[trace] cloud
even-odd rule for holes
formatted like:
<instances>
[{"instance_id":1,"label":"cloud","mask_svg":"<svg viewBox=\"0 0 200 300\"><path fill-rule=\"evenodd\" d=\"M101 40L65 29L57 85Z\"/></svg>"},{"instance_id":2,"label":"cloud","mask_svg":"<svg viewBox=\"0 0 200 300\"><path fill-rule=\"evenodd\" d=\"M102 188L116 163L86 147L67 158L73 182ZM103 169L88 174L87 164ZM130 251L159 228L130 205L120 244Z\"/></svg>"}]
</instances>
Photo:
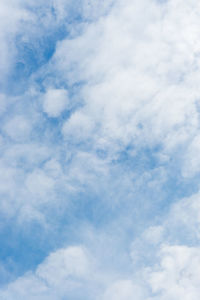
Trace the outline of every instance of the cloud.
<instances>
[{"instance_id":1,"label":"cloud","mask_svg":"<svg viewBox=\"0 0 200 300\"><path fill-rule=\"evenodd\" d=\"M129 1L73 1L59 0L30 2L20 1L1 2L0 41L0 77L2 89L0 100L1 127L0 134L0 212L1 216L0 241L4 246L0 252L1 272L3 285L0 290L0 299L93 299L101 300L152 299L170 300L179 298L197 300L199 292L198 283L199 272L194 267L199 264L199 171L200 166L199 149L199 4L195 1ZM16 271L11 269L9 259L16 263Z\"/></svg>"},{"instance_id":2,"label":"cloud","mask_svg":"<svg viewBox=\"0 0 200 300\"><path fill-rule=\"evenodd\" d=\"M88 273L89 269L89 264L87 256L84 251L81 247L69 247L69 248L57 250L56 252L51 254L42 265L38 268L36 273L50 285L55 286L60 286L62 287L65 282L66 278L72 276L76 278L80 278L84 276Z\"/></svg>"},{"instance_id":3,"label":"cloud","mask_svg":"<svg viewBox=\"0 0 200 300\"><path fill-rule=\"evenodd\" d=\"M94 127L95 125L92 119L90 118L85 114L81 112L77 111L70 117L70 119L64 123L62 130L62 132L65 138L70 139L71 142L80 142L82 141L84 142L88 139L86 138L90 138L95 128Z\"/></svg>"},{"instance_id":4,"label":"cloud","mask_svg":"<svg viewBox=\"0 0 200 300\"><path fill-rule=\"evenodd\" d=\"M44 97L43 108L44 112L48 114L49 117L59 117L60 114L69 107L69 103L68 94L66 90L58 89L49 89L45 95Z\"/></svg>"},{"instance_id":5,"label":"cloud","mask_svg":"<svg viewBox=\"0 0 200 300\"><path fill-rule=\"evenodd\" d=\"M71 85L82 81L86 82L83 86L80 95L84 100L83 114L89 119L94 119L95 124L100 129L95 133L89 133L96 144L102 137L108 144L111 139L113 148L114 144L117 152L119 143L122 149L129 145L155 145L162 144L165 152L169 153L178 147L187 143L192 135L196 135L198 128L198 112L196 108L196 97L198 97L198 87L195 83L191 86L191 81L198 75L192 66L197 65L196 50L194 43L197 32L193 24L198 22L197 16L189 5L181 6L177 22L174 15L173 6L171 2L159 5L152 1L148 1L148 10L144 9L143 3L136 1L132 4L128 0L119 10L118 3L108 15L91 26L87 26L83 34L73 39L67 39L59 43L53 60L59 73ZM186 14L187 9L191 12L190 21L185 22L181 16ZM145 23L138 20L141 11L145 13ZM171 34L170 27L178 34ZM88 132L87 125L82 129ZM193 32L193 35L188 35L187 32ZM79 134L76 138L79 142ZM74 119L72 115L70 122Z\"/></svg>"},{"instance_id":6,"label":"cloud","mask_svg":"<svg viewBox=\"0 0 200 300\"><path fill-rule=\"evenodd\" d=\"M26 119L22 116L15 116L14 119L8 121L4 126L4 131L8 136L14 140L19 141L24 141L29 137L31 130L31 125L27 119Z\"/></svg>"},{"instance_id":7,"label":"cloud","mask_svg":"<svg viewBox=\"0 0 200 300\"><path fill-rule=\"evenodd\" d=\"M81 283L82 278L88 274L89 270L88 259L84 249L77 246L62 249L50 254L44 262L40 265L38 267L34 273L28 273L23 276L12 283L6 288L0 291L1 299L20 299L28 297L30 299L60 299L60 298L68 295L70 298L70 294L75 300L75 294L81 295L79 290L84 288L84 281ZM74 297L72 293L72 292L74 292Z\"/></svg>"},{"instance_id":8,"label":"cloud","mask_svg":"<svg viewBox=\"0 0 200 300\"><path fill-rule=\"evenodd\" d=\"M107 289L102 299L109 300L107 299L118 300L123 300L134 299L134 298L139 300L140 299L144 299L142 295L142 292L139 287L135 286L131 280L123 280L115 282L112 286L111 286Z\"/></svg>"},{"instance_id":9,"label":"cloud","mask_svg":"<svg viewBox=\"0 0 200 300\"><path fill-rule=\"evenodd\" d=\"M0 57L0 82L4 81L8 74L16 57L16 49L14 41L14 38L20 29L20 22L26 21L30 16L27 11L20 6L19 1L5 1L1 1L0 12L0 40L1 45L0 52L1 53Z\"/></svg>"},{"instance_id":10,"label":"cloud","mask_svg":"<svg viewBox=\"0 0 200 300\"><path fill-rule=\"evenodd\" d=\"M161 260L160 265L157 270L151 273L149 280L154 294L158 294L151 299L174 299L181 298L185 300L189 300L190 299L194 300L198 299L199 291L199 272L196 267L199 263L200 257L200 253L199 248L195 248L184 246L164 246L161 251Z\"/></svg>"},{"instance_id":11,"label":"cloud","mask_svg":"<svg viewBox=\"0 0 200 300\"><path fill-rule=\"evenodd\" d=\"M118 268L123 255L124 256L126 251L120 240L116 241L109 235L115 232L110 232L106 238L104 231L100 234L84 231L85 237L84 246L69 246L58 249L49 254L37 267L35 271L28 272L1 289L0 290L0 295L2 299L21 299L28 295L29 299L51 299L56 300L66 296L72 299L80 299L85 296L88 299L96 299L101 300L114 299L123 300L135 298L139 300L150 299L148 300L160 299L167 300L176 299L180 297L185 300L194 300L198 299L199 291L199 272L197 267L200 259L200 252L198 244L195 246L187 245L187 241L182 239L177 244L177 238L179 232L176 226L177 221L181 226L181 219L185 224L186 230L193 231L183 214L177 214L177 210L173 209L174 215L170 212L159 226L149 227L133 242L132 246L133 252L129 253L127 259L122 259L123 264L123 268ZM191 211L193 204L188 198L188 207L187 212L188 216L198 222L198 216ZM186 200L182 199L175 207L181 208L184 204ZM135 265L135 259L142 259L143 264ZM106 263L109 255L112 257L112 262ZM115 254L114 248L118 245L118 241L120 246ZM121 256L116 262L113 258L117 254L118 259ZM168 229L170 221L170 225L171 233ZM134 251L138 250L139 255Z\"/></svg>"}]
</instances>

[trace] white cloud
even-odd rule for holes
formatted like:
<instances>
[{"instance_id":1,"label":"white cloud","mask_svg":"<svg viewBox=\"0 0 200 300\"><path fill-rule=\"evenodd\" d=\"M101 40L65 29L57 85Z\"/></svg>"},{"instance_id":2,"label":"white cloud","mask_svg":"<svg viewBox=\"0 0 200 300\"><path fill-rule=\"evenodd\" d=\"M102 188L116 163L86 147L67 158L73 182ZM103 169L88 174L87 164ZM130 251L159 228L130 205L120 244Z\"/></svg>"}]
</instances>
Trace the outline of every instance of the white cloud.
<instances>
[{"instance_id":1,"label":"white cloud","mask_svg":"<svg viewBox=\"0 0 200 300\"><path fill-rule=\"evenodd\" d=\"M126 300L135 299L140 300L144 299L142 290L137 286L134 286L133 282L130 280L119 280L111 285L105 292L105 293L102 299L105 300Z\"/></svg>"},{"instance_id":2,"label":"white cloud","mask_svg":"<svg viewBox=\"0 0 200 300\"><path fill-rule=\"evenodd\" d=\"M62 175L62 170L61 166L57 160L56 159L52 159L48 161L47 161L44 167L45 170L48 175L54 178L57 178Z\"/></svg>"},{"instance_id":3,"label":"white cloud","mask_svg":"<svg viewBox=\"0 0 200 300\"><path fill-rule=\"evenodd\" d=\"M67 90L61 89L49 89L44 96L43 107L44 112L47 113L49 117L59 117L62 112L68 108L69 110L69 101L68 94Z\"/></svg>"},{"instance_id":4,"label":"white cloud","mask_svg":"<svg viewBox=\"0 0 200 300\"><path fill-rule=\"evenodd\" d=\"M200 272L197 266L199 265L200 261L200 249L184 246L164 246L161 251L161 259L160 266L158 266L157 270L151 273L149 279L152 290L156 295L150 299L173 300L177 299L190 300L197 300L199 297L200 289L199 285L200 281Z\"/></svg>"},{"instance_id":5,"label":"white cloud","mask_svg":"<svg viewBox=\"0 0 200 300\"><path fill-rule=\"evenodd\" d=\"M94 131L94 120L82 112L76 111L70 118L69 120L64 123L62 130L62 132L65 138L70 139L71 142L79 142L84 141L84 142L89 138L90 138L92 134Z\"/></svg>"},{"instance_id":6,"label":"white cloud","mask_svg":"<svg viewBox=\"0 0 200 300\"><path fill-rule=\"evenodd\" d=\"M19 142L26 141L29 137L30 139L31 127L32 127L30 121L23 116L19 115L17 117L17 115L12 119L10 119L5 123L3 128L5 133L12 139Z\"/></svg>"},{"instance_id":7,"label":"white cloud","mask_svg":"<svg viewBox=\"0 0 200 300\"><path fill-rule=\"evenodd\" d=\"M75 279L75 278L79 279L86 276L89 271L89 264L87 256L84 250L80 247L70 247L65 249L60 249L53 253L43 262L41 266L38 267L36 274L41 278L46 281L48 285L53 286L51 287L57 286L61 288L68 282L65 281L70 280L71 275Z\"/></svg>"},{"instance_id":8,"label":"white cloud","mask_svg":"<svg viewBox=\"0 0 200 300\"><path fill-rule=\"evenodd\" d=\"M90 270L90 264L87 253L82 247L74 246L72 247L64 248L50 254L43 263L39 265L35 272L29 272L22 277L11 283L5 288L0 290L0 295L1 299L13 300L16 299L18 300L27 298L31 300L34 299L49 299L56 300L65 297L72 297L71 300L78 295L81 296L81 290L84 290L84 279L86 279Z\"/></svg>"},{"instance_id":9,"label":"white cloud","mask_svg":"<svg viewBox=\"0 0 200 300\"><path fill-rule=\"evenodd\" d=\"M171 1L161 4L151 1L146 2L140 1L127 1L122 4L119 0L110 13L96 22L88 25L80 36L60 42L57 46L57 50L53 60L56 69L67 81L69 85L80 81L84 83L79 96L84 99L83 108L70 117L69 124L65 125L67 133L78 141L82 139L79 122L72 121L77 115L84 115L85 120L92 120L93 128L99 128L94 132L86 121L80 126L84 137L91 138L94 144L98 144L98 141L104 139L107 146L111 149L117 151L124 148L128 145L147 146L163 145L163 152L171 155L173 151L187 143L191 137L196 135L198 131L198 111L196 107L196 100L199 94L197 49L195 42L198 38L199 30L199 19L193 8L194 3L189 4L176 1L177 8L175 13L174 6ZM143 15L142 19L137 16Z\"/></svg>"},{"instance_id":10,"label":"white cloud","mask_svg":"<svg viewBox=\"0 0 200 300\"><path fill-rule=\"evenodd\" d=\"M7 147L5 153L4 151L3 159L4 163L8 165L9 166L19 167L20 166L26 169L32 169L38 166L52 157L52 149L49 149L47 146L38 144L39 143L33 143L30 142L26 143L18 143L9 147Z\"/></svg>"},{"instance_id":11,"label":"white cloud","mask_svg":"<svg viewBox=\"0 0 200 300\"><path fill-rule=\"evenodd\" d=\"M168 220L166 222L166 230L171 234L173 238L182 241L180 242L184 242L184 239L189 242L191 241L196 242L199 240L200 236L200 232L199 228L200 222L200 200L199 202L200 197L199 192L198 193L193 195L190 197L181 200L173 204L171 208ZM174 235L173 233L174 230Z\"/></svg>"},{"instance_id":12,"label":"white cloud","mask_svg":"<svg viewBox=\"0 0 200 300\"><path fill-rule=\"evenodd\" d=\"M30 193L31 194L33 195L42 197L42 199L47 199L44 201L48 201L48 193L52 191L54 187L54 180L51 178L41 170L39 170L35 169L32 173L28 174L27 179L26 177L25 185Z\"/></svg>"}]
</instances>

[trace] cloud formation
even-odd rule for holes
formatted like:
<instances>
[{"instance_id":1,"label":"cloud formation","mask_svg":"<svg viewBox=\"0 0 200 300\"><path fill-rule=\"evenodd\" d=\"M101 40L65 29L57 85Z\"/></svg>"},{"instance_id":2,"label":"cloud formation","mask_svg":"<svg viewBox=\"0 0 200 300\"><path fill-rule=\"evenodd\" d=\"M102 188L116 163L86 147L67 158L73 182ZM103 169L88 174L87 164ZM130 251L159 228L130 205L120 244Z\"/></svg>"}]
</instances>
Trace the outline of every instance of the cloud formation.
<instances>
[{"instance_id":1,"label":"cloud formation","mask_svg":"<svg viewBox=\"0 0 200 300\"><path fill-rule=\"evenodd\" d=\"M199 244L199 176L200 168L199 145L199 14L199 4L192 0L188 2L147 0L121 1L57 0L45 1L3 0L0 6L0 169L0 241L3 246L0 252L0 298L8 300L35 299L44 299L139 300L174 300L180 298L184 300L198 300L199 290L199 272L197 268L200 259Z\"/></svg>"}]
</instances>

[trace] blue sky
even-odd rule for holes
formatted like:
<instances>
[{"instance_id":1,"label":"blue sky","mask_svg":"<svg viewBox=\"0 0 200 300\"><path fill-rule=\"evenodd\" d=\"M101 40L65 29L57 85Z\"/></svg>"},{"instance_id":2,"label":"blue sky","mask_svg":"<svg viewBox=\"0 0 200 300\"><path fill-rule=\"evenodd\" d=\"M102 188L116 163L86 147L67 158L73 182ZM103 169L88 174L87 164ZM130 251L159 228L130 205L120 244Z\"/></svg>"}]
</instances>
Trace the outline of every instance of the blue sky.
<instances>
[{"instance_id":1,"label":"blue sky","mask_svg":"<svg viewBox=\"0 0 200 300\"><path fill-rule=\"evenodd\" d=\"M0 299L11 300L63 300L199 300L200 272L197 267L200 263L200 210L199 194L200 164L199 55L200 51L199 34L199 17L200 5L195 1L117 0L97 1L83 0L54 0L46 1L2 0L0 6L0 244Z\"/></svg>"}]
</instances>

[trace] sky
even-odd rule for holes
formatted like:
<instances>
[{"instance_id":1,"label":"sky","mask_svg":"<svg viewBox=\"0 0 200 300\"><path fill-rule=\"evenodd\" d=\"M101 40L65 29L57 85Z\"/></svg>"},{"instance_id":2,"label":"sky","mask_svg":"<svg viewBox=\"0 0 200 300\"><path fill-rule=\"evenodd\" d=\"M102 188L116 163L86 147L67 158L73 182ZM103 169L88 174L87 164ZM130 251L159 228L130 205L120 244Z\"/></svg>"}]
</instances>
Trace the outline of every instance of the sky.
<instances>
[{"instance_id":1,"label":"sky","mask_svg":"<svg viewBox=\"0 0 200 300\"><path fill-rule=\"evenodd\" d=\"M0 7L0 300L9 300L199 300L200 289L200 176L200 3L195 0L42 0L1 0Z\"/></svg>"}]
</instances>

